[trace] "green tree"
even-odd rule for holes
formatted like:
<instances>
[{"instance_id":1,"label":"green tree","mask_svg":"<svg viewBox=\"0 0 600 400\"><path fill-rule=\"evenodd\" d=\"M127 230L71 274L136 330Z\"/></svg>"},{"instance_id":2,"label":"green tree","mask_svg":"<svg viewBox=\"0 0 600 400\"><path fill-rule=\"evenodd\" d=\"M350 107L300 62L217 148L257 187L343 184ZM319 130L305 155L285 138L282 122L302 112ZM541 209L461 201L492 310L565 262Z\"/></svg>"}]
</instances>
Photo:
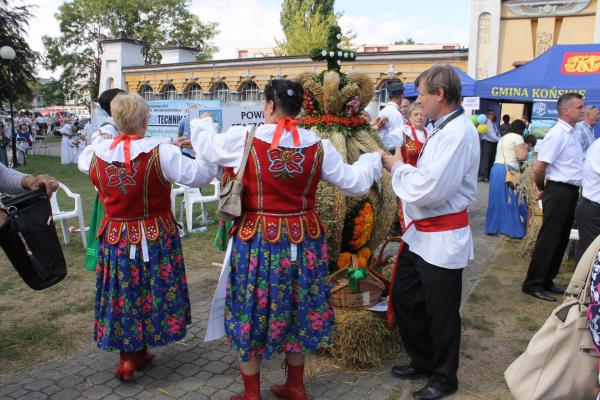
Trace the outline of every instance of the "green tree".
<instances>
[{"instance_id":1,"label":"green tree","mask_svg":"<svg viewBox=\"0 0 600 400\"><path fill-rule=\"evenodd\" d=\"M100 40L105 37L115 37L121 31L131 38L143 38L147 41L143 51L146 64L158 63L161 55L153 48L158 45L169 45L180 44L200 49L198 60L210 59L216 50L211 41L218 32L216 22L203 22L189 10L190 0L70 0L60 6L56 17L59 22L61 35L57 37L43 37L46 55L44 62L45 67L53 71L62 67L60 81L69 99L83 100L88 94L94 101L98 95L102 48Z\"/></svg>"},{"instance_id":2,"label":"green tree","mask_svg":"<svg viewBox=\"0 0 600 400\"><path fill-rule=\"evenodd\" d=\"M337 17L334 12L334 0L284 0L280 17L281 26L285 36L285 41L281 42L277 41L276 53L280 55L305 55L315 48L325 48L327 45L327 37L330 26L337 24Z\"/></svg>"},{"instance_id":3,"label":"green tree","mask_svg":"<svg viewBox=\"0 0 600 400\"><path fill-rule=\"evenodd\" d=\"M65 104L66 100L65 93L64 89L60 81L55 79L51 79L43 82L36 82L32 89L35 97L40 97L43 102L45 106L57 105L61 105Z\"/></svg>"},{"instance_id":4,"label":"green tree","mask_svg":"<svg viewBox=\"0 0 600 400\"><path fill-rule=\"evenodd\" d=\"M405 40L396 41L392 44L396 45L410 45L415 44L414 40L411 38L409 38Z\"/></svg>"},{"instance_id":5,"label":"green tree","mask_svg":"<svg viewBox=\"0 0 600 400\"><path fill-rule=\"evenodd\" d=\"M39 57L37 53L30 48L25 37L31 15L30 10L31 6L22 5L20 6L10 6L8 0L0 0L0 47L5 46L10 46L15 50L16 58L8 64L0 59L0 105L9 101L9 95L12 95L15 101L22 97L30 98L32 93L29 85L34 79L35 66ZM12 78L9 82L8 71L8 67L10 67Z\"/></svg>"}]
</instances>

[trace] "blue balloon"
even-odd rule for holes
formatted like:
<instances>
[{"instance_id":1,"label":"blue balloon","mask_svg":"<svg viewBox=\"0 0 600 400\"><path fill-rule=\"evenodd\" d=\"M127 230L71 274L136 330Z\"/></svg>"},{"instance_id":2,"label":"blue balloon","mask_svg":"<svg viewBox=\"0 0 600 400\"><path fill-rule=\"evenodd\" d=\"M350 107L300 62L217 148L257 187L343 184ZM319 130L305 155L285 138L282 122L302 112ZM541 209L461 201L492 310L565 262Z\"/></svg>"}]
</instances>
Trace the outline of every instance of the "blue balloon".
<instances>
[{"instance_id":1,"label":"blue balloon","mask_svg":"<svg viewBox=\"0 0 600 400\"><path fill-rule=\"evenodd\" d=\"M487 116L484 114L480 114L479 116L478 114L477 120L479 124L483 124L486 123L487 119Z\"/></svg>"}]
</instances>

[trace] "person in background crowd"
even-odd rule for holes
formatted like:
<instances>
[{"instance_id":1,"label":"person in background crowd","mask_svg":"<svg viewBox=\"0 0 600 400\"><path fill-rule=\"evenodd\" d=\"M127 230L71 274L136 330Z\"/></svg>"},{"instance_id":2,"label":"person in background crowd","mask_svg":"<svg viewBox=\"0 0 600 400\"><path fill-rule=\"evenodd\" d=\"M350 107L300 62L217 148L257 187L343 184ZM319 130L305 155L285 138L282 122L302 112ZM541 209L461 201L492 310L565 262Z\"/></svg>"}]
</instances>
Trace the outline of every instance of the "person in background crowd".
<instances>
[{"instance_id":1,"label":"person in background crowd","mask_svg":"<svg viewBox=\"0 0 600 400\"><path fill-rule=\"evenodd\" d=\"M7 134L7 128L6 124L4 120L0 118L0 161L3 165L8 166L7 148L10 142L9 134Z\"/></svg>"},{"instance_id":2,"label":"person in background crowd","mask_svg":"<svg viewBox=\"0 0 600 400\"><path fill-rule=\"evenodd\" d=\"M582 179L583 161L582 149L574 127L584 117L584 106L582 96L577 93L567 93L560 96L556 106L559 116L558 122L545 135L541 149L533 168L534 181L543 204L543 223L537 238L528 272L522 287L523 292L539 299L547 301L556 301L555 297L548 293L563 294L565 289L555 286L554 280L558 273L569 238L574 219L574 214Z\"/></svg>"},{"instance_id":3,"label":"person in background crowd","mask_svg":"<svg viewBox=\"0 0 600 400\"><path fill-rule=\"evenodd\" d=\"M406 98L403 98L399 108L399 110L403 117L405 122L409 120L410 118L410 114L409 109L411 105L410 100Z\"/></svg>"},{"instance_id":4,"label":"person in background crowd","mask_svg":"<svg viewBox=\"0 0 600 400\"><path fill-rule=\"evenodd\" d=\"M65 117L62 119L61 124L59 131L62 137L61 146L61 164L67 164L76 163L77 154L77 150L72 145L71 141L73 137L73 131L72 126L69 119Z\"/></svg>"},{"instance_id":5,"label":"person in background crowd","mask_svg":"<svg viewBox=\"0 0 600 400\"><path fill-rule=\"evenodd\" d=\"M496 155L497 144L500 138L499 128L496 122L496 116L494 111L490 109L486 112L487 118L487 122L488 132L482 136L480 141L481 149L479 172L478 180L481 181L488 182L489 180L491 168L494 162Z\"/></svg>"},{"instance_id":6,"label":"person in background crowd","mask_svg":"<svg viewBox=\"0 0 600 400\"><path fill-rule=\"evenodd\" d=\"M47 131L48 125L46 117L45 117L40 114L36 117L35 121L38 128L38 132L42 135L46 135Z\"/></svg>"},{"instance_id":7,"label":"person in background crowd","mask_svg":"<svg viewBox=\"0 0 600 400\"><path fill-rule=\"evenodd\" d=\"M600 114L600 110L593 105L589 105L585 107L585 112L583 120L579 122L575 125L575 132L580 142L582 148L584 161L586 158L586 154L588 149L595 140L594 129L599 120Z\"/></svg>"},{"instance_id":8,"label":"person in background crowd","mask_svg":"<svg viewBox=\"0 0 600 400\"><path fill-rule=\"evenodd\" d=\"M528 150L528 156L527 161L531 161L534 159L535 153L535 147L537 143L537 139L535 136L531 135L527 135L524 140Z\"/></svg>"},{"instance_id":9,"label":"person in background crowd","mask_svg":"<svg viewBox=\"0 0 600 400\"><path fill-rule=\"evenodd\" d=\"M394 137L390 136L389 133L402 127L405 123L404 118L399 109L403 99L404 88L403 83L399 82L389 86L387 90L388 91L389 101L383 109L379 113L373 125L379 136L388 150L394 150L396 146L401 145L401 142L397 142Z\"/></svg>"},{"instance_id":10,"label":"person in background crowd","mask_svg":"<svg viewBox=\"0 0 600 400\"><path fill-rule=\"evenodd\" d=\"M528 151L522 135L525 128L524 122L518 119L513 122L499 141L495 162L491 171L487 211L485 225L485 232L489 235L496 235L501 234L513 238L521 239L525 236L527 217L527 203L520 198L514 187L506 183L507 170L520 172L520 162L527 160Z\"/></svg>"},{"instance_id":11,"label":"person in background crowd","mask_svg":"<svg viewBox=\"0 0 600 400\"><path fill-rule=\"evenodd\" d=\"M500 132L501 136L505 134L510 126L510 116L506 114L502 116L502 120L503 122L500 126Z\"/></svg>"},{"instance_id":12,"label":"person in background crowd","mask_svg":"<svg viewBox=\"0 0 600 400\"><path fill-rule=\"evenodd\" d=\"M587 248L600 233L600 141L597 140L592 143L588 149L588 156L586 157L583 169L582 188L582 196L577 206L575 213L575 218L579 232L579 241L577 245L576 258L578 262Z\"/></svg>"},{"instance_id":13,"label":"person in background crowd","mask_svg":"<svg viewBox=\"0 0 600 400\"><path fill-rule=\"evenodd\" d=\"M285 385L273 385L270 390L278 399L307 400L303 378L305 355L332 344L334 320L330 289L325 279L329 274L324 231L315 207L317 184L320 179L337 186L347 195L361 195L367 192L375 179L381 178L381 155L375 152L363 154L353 165L346 164L330 141L318 137L314 132L297 127L295 119L301 112L304 89L299 82L276 79L265 86L264 125L257 127L243 178L242 215L233 227L231 257L224 262L228 272L224 317L226 335L239 355L245 393L230 400L260 400L260 371L261 361L281 352L286 352L287 378ZM222 134L216 134L211 118L207 116L191 122L192 142L197 158L226 168L226 175L232 176L241 164L249 127L234 126ZM280 227L271 231L270 226Z\"/></svg>"},{"instance_id":14,"label":"person in background crowd","mask_svg":"<svg viewBox=\"0 0 600 400\"><path fill-rule=\"evenodd\" d=\"M162 346L183 339L191 319L190 305L182 249L176 220L172 213L170 197L172 182L198 187L210 183L217 171L216 166L183 157L176 146L163 143L158 139L145 137L148 126L149 107L138 94L118 94L111 102L111 112L120 134L115 139L99 141L85 148L78 161L79 170L89 175L101 198L105 213L97 233L100 243L97 261L96 297L94 327L94 338L99 348L106 351L120 350L120 362L114 377L129 381L136 370L152 360L153 356L147 351L147 346Z\"/></svg>"},{"instance_id":15,"label":"person in background crowd","mask_svg":"<svg viewBox=\"0 0 600 400\"><path fill-rule=\"evenodd\" d=\"M186 114L180 121L178 125L178 137L182 137L188 139L190 138L190 122L188 117ZM181 149L183 155L193 159L195 155L192 149L186 148Z\"/></svg>"},{"instance_id":16,"label":"person in background crowd","mask_svg":"<svg viewBox=\"0 0 600 400\"><path fill-rule=\"evenodd\" d=\"M390 293L389 317L395 315L405 349L411 360L410 364L392 367L392 374L397 378L407 380L423 377L430 378L425 386L413 393L416 400L433 400L448 396L457 391L461 332L460 308L462 285L462 272L473 255L473 243L467 208L476 201L477 177L480 150L478 134L471 120L460 106L461 96L461 80L450 65L435 65L418 77L415 84L419 92L417 102L422 105L425 116L434 120L437 130L430 135L416 167L405 163L400 150L393 156L383 155L384 167L391 172L393 189L406 206L406 212L415 222L403 235L404 243L396 262Z\"/></svg>"}]
</instances>

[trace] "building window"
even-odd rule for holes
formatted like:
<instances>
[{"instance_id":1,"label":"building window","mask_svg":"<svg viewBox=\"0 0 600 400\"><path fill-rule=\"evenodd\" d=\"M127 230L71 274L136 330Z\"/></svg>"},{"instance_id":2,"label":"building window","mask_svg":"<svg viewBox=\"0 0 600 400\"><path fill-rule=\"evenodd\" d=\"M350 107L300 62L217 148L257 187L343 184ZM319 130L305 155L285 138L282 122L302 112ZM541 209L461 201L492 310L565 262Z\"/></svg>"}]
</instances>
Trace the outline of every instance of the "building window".
<instances>
[{"instance_id":1,"label":"building window","mask_svg":"<svg viewBox=\"0 0 600 400\"><path fill-rule=\"evenodd\" d=\"M189 86L189 87L186 94L186 98L196 100L198 100L202 98L202 90L199 84L195 83L194 83Z\"/></svg>"},{"instance_id":2,"label":"building window","mask_svg":"<svg viewBox=\"0 0 600 400\"><path fill-rule=\"evenodd\" d=\"M378 99L381 106L381 104L385 104L387 103L389 99L388 94L388 90L387 90L389 86L402 82L398 79L385 79L381 84L379 88L379 90Z\"/></svg>"},{"instance_id":3,"label":"building window","mask_svg":"<svg viewBox=\"0 0 600 400\"><path fill-rule=\"evenodd\" d=\"M176 99L177 95L176 89L175 89L174 85L170 84L166 85L165 84L160 95L161 100L172 100Z\"/></svg>"},{"instance_id":4,"label":"building window","mask_svg":"<svg viewBox=\"0 0 600 400\"><path fill-rule=\"evenodd\" d=\"M144 85L139 89L138 94L146 101L154 100L154 92L151 86L149 85Z\"/></svg>"},{"instance_id":5,"label":"building window","mask_svg":"<svg viewBox=\"0 0 600 400\"><path fill-rule=\"evenodd\" d=\"M244 83L240 89L241 97L240 95L240 100L243 101L258 101L259 99L259 91L258 87L255 82L249 81L245 83Z\"/></svg>"},{"instance_id":6,"label":"building window","mask_svg":"<svg viewBox=\"0 0 600 400\"><path fill-rule=\"evenodd\" d=\"M230 92L228 86L223 82L219 82L214 85L213 85L212 89L210 93L210 99L213 100L219 100L223 102L227 102L229 99L229 94Z\"/></svg>"}]
</instances>

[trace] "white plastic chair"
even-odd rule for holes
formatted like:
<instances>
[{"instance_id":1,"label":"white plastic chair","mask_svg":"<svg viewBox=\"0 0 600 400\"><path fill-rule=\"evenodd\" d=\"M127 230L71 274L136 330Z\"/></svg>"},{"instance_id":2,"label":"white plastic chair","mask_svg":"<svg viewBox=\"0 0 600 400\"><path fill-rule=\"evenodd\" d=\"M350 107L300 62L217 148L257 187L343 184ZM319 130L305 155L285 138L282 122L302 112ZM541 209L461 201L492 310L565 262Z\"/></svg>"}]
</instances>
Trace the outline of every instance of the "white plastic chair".
<instances>
[{"instance_id":1,"label":"white plastic chair","mask_svg":"<svg viewBox=\"0 0 600 400\"><path fill-rule=\"evenodd\" d=\"M46 136L43 136L39 135L34 137L33 148L33 154L41 154L43 150L45 155L48 155L48 149L49 149Z\"/></svg>"},{"instance_id":2,"label":"white plastic chair","mask_svg":"<svg viewBox=\"0 0 600 400\"><path fill-rule=\"evenodd\" d=\"M87 248L86 228L84 224L83 209L80 195L74 193L66 186L59 181L59 190L64 191L65 195L74 200L74 209L66 211L60 209L57 199L58 190L51 196L50 200L54 221L59 223L61 227L65 244L70 244L70 234L64 223L65 219L77 218L79 222L79 229L81 236L84 249Z\"/></svg>"},{"instance_id":3,"label":"white plastic chair","mask_svg":"<svg viewBox=\"0 0 600 400\"><path fill-rule=\"evenodd\" d=\"M177 206L176 200L178 196L183 196L185 192L186 186L185 186L176 183L172 185L171 196L171 200L172 212L175 217L177 217L176 208L176 204ZM178 223L183 227L180 230L180 236L183 237L184 235L183 224L184 202L181 203L179 216Z\"/></svg>"},{"instance_id":4,"label":"white plastic chair","mask_svg":"<svg viewBox=\"0 0 600 400\"><path fill-rule=\"evenodd\" d=\"M574 250L574 248L576 244L580 239L579 238L579 233L578 229L571 229L569 237L569 243L565 252L563 256L563 261L567 261L569 257L569 256ZM543 201L539 200L538 201L539 208L543 210L542 202Z\"/></svg>"},{"instance_id":5,"label":"white plastic chair","mask_svg":"<svg viewBox=\"0 0 600 400\"><path fill-rule=\"evenodd\" d=\"M210 222L208 218L207 212L204 206L205 204L213 202L218 202L220 198L220 183L216 178L210 183L214 188L214 194L210 195L203 195L199 188L184 187L184 200L186 219L186 224L188 232L203 232L208 229L204 226L194 229L193 226L193 205L199 203L201 207L201 215L200 220L202 225L208 225Z\"/></svg>"}]
</instances>

